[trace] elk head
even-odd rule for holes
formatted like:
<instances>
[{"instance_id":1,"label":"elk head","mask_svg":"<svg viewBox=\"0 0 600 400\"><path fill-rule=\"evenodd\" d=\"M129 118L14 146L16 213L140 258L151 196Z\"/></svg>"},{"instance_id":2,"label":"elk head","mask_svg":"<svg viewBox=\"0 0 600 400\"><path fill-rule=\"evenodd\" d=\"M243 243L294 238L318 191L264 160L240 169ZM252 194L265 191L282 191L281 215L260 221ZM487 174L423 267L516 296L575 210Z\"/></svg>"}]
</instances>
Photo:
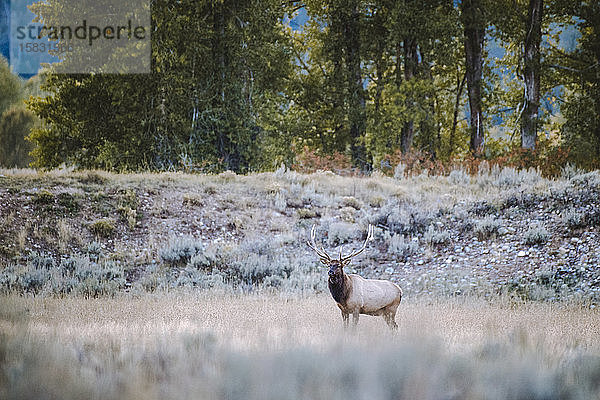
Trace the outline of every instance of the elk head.
<instances>
[{"instance_id":1,"label":"elk head","mask_svg":"<svg viewBox=\"0 0 600 400\"><path fill-rule=\"evenodd\" d=\"M343 255L343 246L340 246L339 255L337 259L334 259L329 256L322 246L319 249L315 242L315 235L316 225L313 225L311 232L311 240L307 241L307 245L316 252L320 259L320 262L329 268L329 272L328 272L330 280L336 281L342 278L344 273L343 268L350 263L351 259L364 251L368 243L372 238L374 229L372 225L369 225L367 236L361 248L347 255Z\"/></svg>"}]
</instances>

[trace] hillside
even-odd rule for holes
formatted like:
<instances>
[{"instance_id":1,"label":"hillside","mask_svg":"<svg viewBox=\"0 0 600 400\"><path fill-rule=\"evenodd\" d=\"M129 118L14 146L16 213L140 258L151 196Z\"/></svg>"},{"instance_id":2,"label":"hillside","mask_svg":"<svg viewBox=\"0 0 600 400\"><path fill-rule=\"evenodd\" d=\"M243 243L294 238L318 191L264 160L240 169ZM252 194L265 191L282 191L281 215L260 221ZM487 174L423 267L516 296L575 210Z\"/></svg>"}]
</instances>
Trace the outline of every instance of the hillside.
<instances>
[{"instance_id":1,"label":"hillside","mask_svg":"<svg viewBox=\"0 0 600 400\"><path fill-rule=\"evenodd\" d=\"M366 277L379 277L399 282L407 296L438 295L446 296L507 294L517 299L578 300L594 306L600 301L600 199L600 174L565 170L561 179L545 180L537 172L483 167L475 177L456 169L448 176L387 177L375 174L370 177L342 177L326 171L308 175L286 170L243 176L228 172L217 175L155 174L112 174L94 171L74 172L55 171L44 173L27 170L1 170L0 177L0 290L7 292L95 296L185 288L212 288L228 291L282 291L292 293L308 293L326 291L326 275L314 253L304 244L314 223L326 250L335 255L342 243L346 251L361 244L369 223L376 225L375 238L349 268Z\"/></svg>"}]
</instances>

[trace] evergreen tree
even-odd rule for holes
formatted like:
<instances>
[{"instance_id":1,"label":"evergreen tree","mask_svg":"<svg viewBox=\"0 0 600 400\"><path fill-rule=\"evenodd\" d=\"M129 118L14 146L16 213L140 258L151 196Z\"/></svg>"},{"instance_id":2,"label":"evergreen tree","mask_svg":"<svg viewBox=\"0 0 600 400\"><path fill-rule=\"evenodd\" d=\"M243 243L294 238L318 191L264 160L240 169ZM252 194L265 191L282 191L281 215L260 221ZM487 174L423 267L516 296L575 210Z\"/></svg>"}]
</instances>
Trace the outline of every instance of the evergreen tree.
<instances>
[{"instance_id":1,"label":"evergreen tree","mask_svg":"<svg viewBox=\"0 0 600 400\"><path fill-rule=\"evenodd\" d=\"M227 169L244 172L255 168L264 132L260 124L267 123L260 113L273 104L273 98L281 95L290 66L287 42L281 22L284 10L279 1L187 0L176 2L159 0L152 3L152 73L148 75L55 74L50 70L43 89L50 93L47 97L32 100L29 105L44 121L43 126L32 134L31 138L37 145L35 153L37 166L54 167L64 162L87 168L128 169L148 168L216 171ZM56 1L38 10L42 17L60 19L63 9Z\"/></svg>"},{"instance_id":2,"label":"evergreen tree","mask_svg":"<svg viewBox=\"0 0 600 400\"><path fill-rule=\"evenodd\" d=\"M561 129L563 143L571 149L571 161L588 168L600 168L600 5L595 2L583 2L574 6L568 5L567 13L577 18L577 27L581 35L577 42L577 46L572 52L566 52L558 48L552 48L557 54L554 66L566 87L565 103L561 105L561 110L566 120Z\"/></svg>"}]
</instances>

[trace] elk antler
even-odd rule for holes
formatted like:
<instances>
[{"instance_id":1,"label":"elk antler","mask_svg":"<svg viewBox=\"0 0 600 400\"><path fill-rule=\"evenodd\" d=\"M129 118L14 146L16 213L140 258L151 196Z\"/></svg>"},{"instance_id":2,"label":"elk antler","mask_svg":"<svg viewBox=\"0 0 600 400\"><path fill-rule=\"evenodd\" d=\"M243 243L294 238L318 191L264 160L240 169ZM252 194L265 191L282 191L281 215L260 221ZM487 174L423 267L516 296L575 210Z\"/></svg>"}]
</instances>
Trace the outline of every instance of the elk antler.
<instances>
[{"instance_id":1,"label":"elk antler","mask_svg":"<svg viewBox=\"0 0 600 400\"><path fill-rule=\"evenodd\" d=\"M373 233L374 229L373 225L369 224L368 229L367 237L364 242L361 248L357 250L346 256L342 256L341 248L340 251L340 262L345 263L349 261L352 258L356 256L364 251L366 247L368 242L373 238Z\"/></svg>"},{"instance_id":2,"label":"elk antler","mask_svg":"<svg viewBox=\"0 0 600 400\"><path fill-rule=\"evenodd\" d=\"M329 264L332 260L330 256L326 253L323 247L321 245L321 249L318 249L316 244L315 241L315 235L316 225L313 225L313 226L311 230L311 242L307 241L307 245L316 252L316 253L320 258L321 262L325 264Z\"/></svg>"}]
</instances>

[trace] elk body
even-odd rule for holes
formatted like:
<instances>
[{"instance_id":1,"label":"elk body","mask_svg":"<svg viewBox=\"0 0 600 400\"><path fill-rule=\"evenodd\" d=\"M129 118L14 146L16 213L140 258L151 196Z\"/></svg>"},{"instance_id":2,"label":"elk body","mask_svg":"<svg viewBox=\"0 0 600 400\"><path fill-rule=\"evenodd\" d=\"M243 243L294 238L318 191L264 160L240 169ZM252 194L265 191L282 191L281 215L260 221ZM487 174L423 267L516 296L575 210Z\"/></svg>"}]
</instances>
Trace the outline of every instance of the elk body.
<instances>
[{"instance_id":1,"label":"elk body","mask_svg":"<svg viewBox=\"0 0 600 400\"><path fill-rule=\"evenodd\" d=\"M348 326L350 313L353 315L353 325L358 324L359 314L382 316L391 329L398 329L395 320L395 315L402 298L402 291L399 286L390 281L384 280L367 279L355 274L345 274L344 269L350 262L352 258L364 251L368 242L372 239L373 228L370 224L366 240L360 249L344 256L341 247L338 259L331 258L322 247L318 248L315 242L315 225L311 232L311 241L307 243L310 248L314 250L319 257L321 262L329 268L328 286L331 294L341 311L344 325Z\"/></svg>"}]
</instances>

